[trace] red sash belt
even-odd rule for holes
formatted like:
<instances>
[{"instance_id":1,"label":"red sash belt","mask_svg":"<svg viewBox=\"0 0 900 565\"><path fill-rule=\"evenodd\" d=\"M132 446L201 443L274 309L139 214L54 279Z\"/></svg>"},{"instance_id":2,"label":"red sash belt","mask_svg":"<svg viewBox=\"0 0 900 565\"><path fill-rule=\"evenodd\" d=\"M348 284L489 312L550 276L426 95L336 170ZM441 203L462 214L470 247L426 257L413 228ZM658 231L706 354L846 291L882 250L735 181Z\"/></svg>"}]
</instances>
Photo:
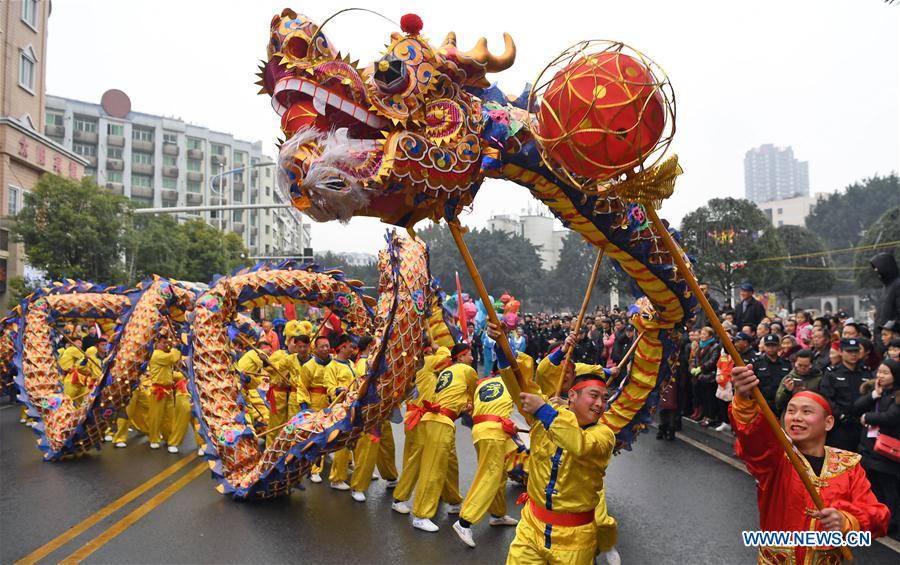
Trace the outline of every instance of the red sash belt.
<instances>
[{"instance_id":1,"label":"red sash belt","mask_svg":"<svg viewBox=\"0 0 900 565\"><path fill-rule=\"evenodd\" d=\"M175 388L179 393L188 394L187 383L186 379L181 379L176 381L174 385Z\"/></svg>"},{"instance_id":2,"label":"red sash belt","mask_svg":"<svg viewBox=\"0 0 900 565\"><path fill-rule=\"evenodd\" d=\"M326 387L310 387L307 391L311 394L316 394L327 395L328 392Z\"/></svg>"},{"instance_id":3,"label":"red sash belt","mask_svg":"<svg viewBox=\"0 0 900 565\"><path fill-rule=\"evenodd\" d=\"M160 401L164 399L168 393L173 391L175 387L174 385L163 385L154 383L152 386L152 393L157 401Z\"/></svg>"},{"instance_id":4,"label":"red sash belt","mask_svg":"<svg viewBox=\"0 0 900 565\"><path fill-rule=\"evenodd\" d=\"M485 422L494 422L501 423L504 432L511 436L515 435L518 431L518 430L514 422L510 419L491 414L473 416L473 424L477 424Z\"/></svg>"},{"instance_id":5,"label":"red sash belt","mask_svg":"<svg viewBox=\"0 0 900 565\"><path fill-rule=\"evenodd\" d=\"M594 510L590 511L571 513L553 511L537 505L530 499L527 492L523 492L516 501L517 504L524 504L526 500L532 513L538 520L554 526L569 527L574 527L581 526L592 523L594 519Z\"/></svg>"},{"instance_id":6,"label":"red sash belt","mask_svg":"<svg viewBox=\"0 0 900 565\"><path fill-rule=\"evenodd\" d=\"M407 404L408 410L405 425L405 430L412 430L419 422L422 416L428 413L441 414L452 420L456 420L458 416L456 413L437 404L432 403L424 399L421 406Z\"/></svg>"},{"instance_id":7,"label":"red sash belt","mask_svg":"<svg viewBox=\"0 0 900 565\"><path fill-rule=\"evenodd\" d=\"M293 387L289 385L270 384L266 394L266 400L269 406L270 410L276 410L276 401L275 392L281 392L287 393L289 394Z\"/></svg>"}]
</instances>

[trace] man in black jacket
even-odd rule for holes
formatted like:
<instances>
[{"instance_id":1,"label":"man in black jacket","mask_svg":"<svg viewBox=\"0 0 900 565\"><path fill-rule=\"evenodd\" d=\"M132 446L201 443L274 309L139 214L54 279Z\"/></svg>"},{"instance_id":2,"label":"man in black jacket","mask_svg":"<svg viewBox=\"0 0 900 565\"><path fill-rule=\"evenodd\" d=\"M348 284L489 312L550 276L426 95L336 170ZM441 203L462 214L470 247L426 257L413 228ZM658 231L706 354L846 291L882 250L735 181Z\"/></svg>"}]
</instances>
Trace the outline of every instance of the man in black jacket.
<instances>
[{"instance_id":1,"label":"man in black jacket","mask_svg":"<svg viewBox=\"0 0 900 565\"><path fill-rule=\"evenodd\" d=\"M829 355L831 347L830 334L829 330L821 327L817 327L812 330L811 337L812 364L814 369L824 372L830 363Z\"/></svg>"},{"instance_id":2,"label":"man in black jacket","mask_svg":"<svg viewBox=\"0 0 900 565\"><path fill-rule=\"evenodd\" d=\"M853 452L859 443L861 431L861 424L853 412L853 404L860 395L860 385L871 378L871 373L863 369L860 362L860 344L858 338L845 338L840 341L842 360L841 364L826 371L820 384L820 393L828 399L832 406L835 425L828 435L828 445Z\"/></svg>"},{"instance_id":3,"label":"man in black jacket","mask_svg":"<svg viewBox=\"0 0 900 565\"><path fill-rule=\"evenodd\" d=\"M876 311L875 326L879 327L883 326L890 320L900 320L900 270L892 253L884 252L876 255L871 259L870 263L884 286L885 293ZM886 345L881 342L881 336L876 334L875 339L878 352L883 352Z\"/></svg>"},{"instance_id":4,"label":"man in black jacket","mask_svg":"<svg viewBox=\"0 0 900 565\"><path fill-rule=\"evenodd\" d=\"M738 303L734 311L734 324L741 329L745 324L755 328L766 315L765 309L762 304L754 296L754 287L748 282L744 282L740 287L740 293L741 302Z\"/></svg>"},{"instance_id":5,"label":"man in black jacket","mask_svg":"<svg viewBox=\"0 0 900 565\"><path fill-rule=\"evenodd\" d=\"M780 340L777 336L770 334L764 338L764 354L757 358L753 363L754 372L760 381L759 388L770 407L774 412L776 408L775 400L778 387L786 376L791 372L792 368L790 361L778 356Z\"/></svg>"}]
</instances>

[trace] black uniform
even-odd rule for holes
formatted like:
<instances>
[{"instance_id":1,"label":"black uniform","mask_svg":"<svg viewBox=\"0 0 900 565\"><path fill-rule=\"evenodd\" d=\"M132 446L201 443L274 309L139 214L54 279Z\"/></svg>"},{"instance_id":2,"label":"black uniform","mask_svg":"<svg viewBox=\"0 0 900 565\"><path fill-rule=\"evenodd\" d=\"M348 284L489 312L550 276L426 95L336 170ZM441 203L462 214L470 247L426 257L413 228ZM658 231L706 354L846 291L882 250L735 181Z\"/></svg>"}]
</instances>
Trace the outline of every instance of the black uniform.
<instances>
[{"instance_id":1,"label":"black uniform","mask_svg":"<svg viewBox=\"0 0 900 565\"><path fill-rule=\"evenodd\" d=\"M761 355L752 363L754 372L760 381L759 388L770 407L774 411L776 410L775 399L779 385L786 376L791 372L792 368L791 362L778 356L774 361L770 359L768 355Z\"/></svg>"},{"instance_id":2,"label":"black uniform","mask_svg":"<svg viewBox=\"0 0 900 565\"><path fill-rule=\"evenodd\" d=\"M831 404L835 421L835 425L828 435L828 445L842 449L852 451L856 450L859 442L862 426L854 415L853 404L860 395L860 385L871 378L871 373L861 368L862 364L858 364L856 369L851 370L843 363L826 371L820 385L820 392Z\"/></svg>"},{"instance_id":3,"label":"black uniform","mask_svg":"<svg viewBox=\"0 0 900 565\"><path fill-rule=\"evenodd\" d=\"M812 363L812 367L824 373L830 364L829 353L831 348L827 347L821 350L812 349L813 354Z\"/></svg>"}]
</instances>

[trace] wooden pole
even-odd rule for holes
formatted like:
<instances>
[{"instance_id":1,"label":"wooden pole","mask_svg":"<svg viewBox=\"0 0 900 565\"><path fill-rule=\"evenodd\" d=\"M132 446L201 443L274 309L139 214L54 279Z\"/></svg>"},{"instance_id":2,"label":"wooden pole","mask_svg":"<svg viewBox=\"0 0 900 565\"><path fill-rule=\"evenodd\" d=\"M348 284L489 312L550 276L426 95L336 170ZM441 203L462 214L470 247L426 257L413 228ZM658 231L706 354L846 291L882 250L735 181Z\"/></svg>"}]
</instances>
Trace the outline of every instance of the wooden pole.
<instances>
[{"instance_id":1,"label":"wooden pole","mask_svg":"<svg viewBox=\"0 0 900 565\"><path fill-rule=\"evenodd\" d=\"M638 335L616 367L619 373L614 378L616 384L610 383L609 387L612 388L619 386L624 378L622 372L642 339L645 332L641 331Z\"/></svg>"},{"instance_id":2,"label":"wooden pole","mask_svg":"<svg viewBox=\"0 0 900 565\"><path fill-rule=\"evenodd\" d=\"M591 297L594 286L597 278L603 255L603 249L599 248L597 255L579 314L575 326L574 333L577 337L580 331ZM561 393L566 369L570 361L574 348L574 343L567 351L564 359L560 366L561 368L560 375L554 396L559 397Z\"/></svg>"},{"instance_id":3,"label":"wooden pole","mask_svg":"<svg viewBox=\"0 0 900 565\"><path fill-rule=\"evenodd\" d=\"M490 321L500 330L502 326L500 320L491 305L489 295L472 257L464 241L458 221L448 221L448 226L482 301L485 306ZM501 330L498 342L515 375L521 391L527 391L526 382L508 341L506 333Z\"/></svg>"},{"instance_id":4,"label":"wooden pole","mask_svg":"<svg viewBox=\"0 0 900 565\"><path fill-rule=\"evenodd\" d=\"M652 205L645 204L646 211L677 267L709 319L710 324L722 342L722 346L736 363L742 359L705 295L702 291L697 280L682 256L682 251L673 239ZM784 432L758 387L752 390L752 398L757 403L764 418L782 447L818 510L824 508L824 502L800 460L791 442ZM845 559L852 560L852 554L848 548L841 546L841 553Z\"/></svg>"}]
</instances>

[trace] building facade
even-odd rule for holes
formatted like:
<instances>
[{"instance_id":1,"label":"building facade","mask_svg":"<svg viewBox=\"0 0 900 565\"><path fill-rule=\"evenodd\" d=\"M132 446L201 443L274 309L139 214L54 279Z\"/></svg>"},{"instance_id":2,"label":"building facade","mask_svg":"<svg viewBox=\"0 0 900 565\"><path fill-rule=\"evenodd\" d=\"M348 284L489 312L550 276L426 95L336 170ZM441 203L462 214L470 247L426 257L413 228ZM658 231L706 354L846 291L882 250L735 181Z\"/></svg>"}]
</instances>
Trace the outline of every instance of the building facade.
<instances>
[{"instance_id":1,"label":"building facade","mask_svg":"<svg viewBox=\"0 0 900 565\"><path fill-rule=\"evenodd\" d=\"M232 135L167 117L132 111L129 96L118 90L110 90L103 94L100 104L47 95L44 132L47 136L89 162L85 173L116 194L128 197L138 205L155 208L236 204L269 204L282 202L276 191L273 160L262 153L262 143L237 139ZM240 235L252 256L275 254L298 254L310 244L310 226L288 209L255 209L251 210L202 211L177 214L180 219L201 218L214 227Z\"/></svg>"},{"instance_id":2,"label":"building facade","mask_svg":"<svg viewBox=\"0 0 900 565\"><path fill-rule=\"evenodd\" d=\"M83 176L87 161L43 134L44 128L46 37L50 6L50 1L22 0L0 3L0 31L2 35L2 80L0 86L2 101L0 108L0 308L7 309L9 300L7 284L9 279L24 276L26 267L24 246L12 242L11 231L16 215L24 204L24 194L32 189L43 174L51 173L77 180Z\"/></svg>"},{"instance_id":3,"label":"building facade","mask_svg":"<svg viewBox=\"0 0 900 565\"><path fill-rule=\"evenodd\" d=\"M805 226L805 219L810 214L812 206L817 202L818 198L809 196L802 196L793 198L781 200L775 200L757 204L758 208L765 214L774 227L785 225Z\"/></svg>"},{"instance_id":4,"label":"building facade","mask_svg":"<svg viewBox=\"0 0 900 565\"><path fill-rule=\"evenodd\" d=\"M745 176L745 195L747 199L757 203L768 202L774 200L783 200L803 196L809 196L809 185L808 162L796 160L791 147L777 147L771 144L766 144L750 150L746 153L744 162Z\"/></svg>"},{"instance_id":5,"label":"building facade","mask_svg":"<svg viewBox=\"0 0 900 565\"><path fill-rule=\"evenodd\" d=\"M492 216L488 222L488 228L492 231L504 231L508 233L521 236L537 247L543 270L552 270L557 264L567 230L556 230L556 220L548 213L530 213L519 216L505 214Z\"/></svg>"}]
</instances>

